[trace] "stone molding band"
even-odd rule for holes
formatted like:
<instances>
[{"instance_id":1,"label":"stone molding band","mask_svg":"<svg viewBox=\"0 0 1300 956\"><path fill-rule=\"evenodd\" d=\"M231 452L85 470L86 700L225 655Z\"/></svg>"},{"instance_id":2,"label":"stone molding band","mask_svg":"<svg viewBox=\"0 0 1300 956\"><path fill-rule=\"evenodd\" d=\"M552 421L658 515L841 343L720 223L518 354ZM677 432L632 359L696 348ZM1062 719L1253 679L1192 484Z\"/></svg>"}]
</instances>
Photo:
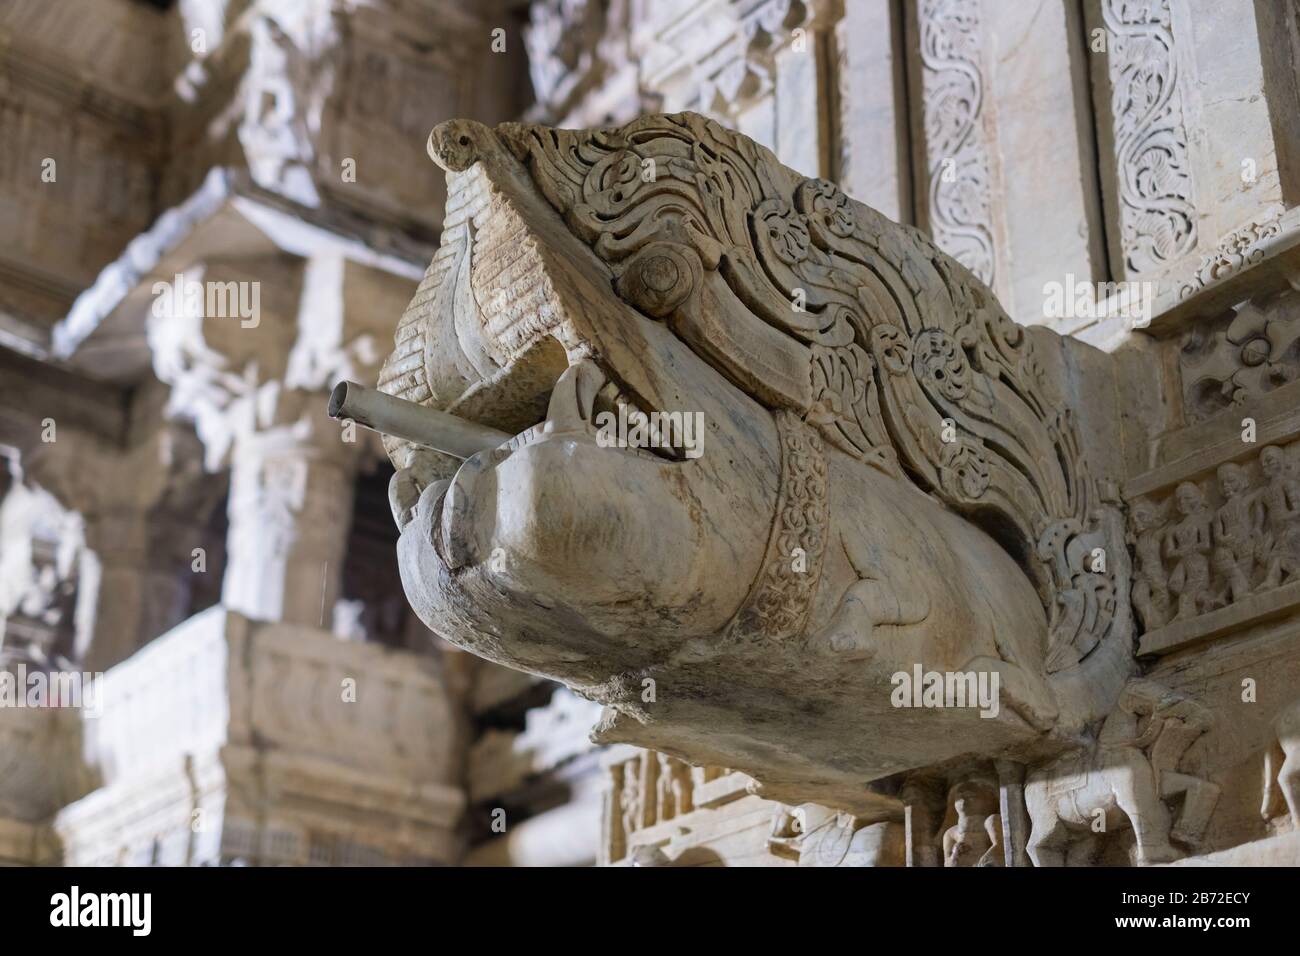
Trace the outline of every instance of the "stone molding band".
<instances>
[{"instance_id":1,"label":"stone molding band","mask_svg":"<svg viewBox=\"0 0 1300 956\"><path fill-rule=\"evenodd\" d=\"M726 629L727 639L735 641L780 641L799 636L805 629L820 575L828 534L827 465L821 436L795 413L778 409L773 415L778 431L781 459L781 475L772 528L763 565L748 597Z\"/></svg>"}]
</instances>

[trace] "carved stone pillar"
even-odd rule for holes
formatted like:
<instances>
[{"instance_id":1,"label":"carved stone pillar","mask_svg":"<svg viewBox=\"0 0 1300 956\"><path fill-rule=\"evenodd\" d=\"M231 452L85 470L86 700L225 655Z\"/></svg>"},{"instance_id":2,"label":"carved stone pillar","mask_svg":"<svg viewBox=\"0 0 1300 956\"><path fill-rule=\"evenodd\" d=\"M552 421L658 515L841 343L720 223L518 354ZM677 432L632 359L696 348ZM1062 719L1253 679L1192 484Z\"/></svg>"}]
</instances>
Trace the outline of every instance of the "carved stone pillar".
<instances>
[{"instance_id":1,"label":"carved stone pillar","mask_svg":"<svg viewBox=\"0 0 1300 956\"><path fill-rule=\"evenodd\" d=\"M1025 850L1030 828L1024 800L1024 766L1013 761L997 760L995 764L999 782L999 809L1004 855L1004 865L1008 867L1026 867L1031 865Z\"/></svg>"},{"instance_id":2,"label":"carved stone pillar","mask_svg":"<svg viewBox=\"0 0 1300 956\"><path fill-rule=\"evenodd\" d=\"M229 505L228 560L222 594L224 605L253 619L325 626L337 595L352 506L352 480L356 461L355 446L345 442L339 428L320 416L321 393L294 390L275 394L276 407L272 424L236 438L231 456L232 472Z\"/></svg>"},{"instance_id":3,"label":"carved stone pillar","mask_svg":"<svg viewBox=\"0 0 1300 956\"><path fill-rule=\"evenodd\" d=\"M324 412L329 389L340 379L372 380L379 358L377 320L411 293L408 282L329 253L302 258L280 255L196 264L184 274L205 290L235 282L248 286L243 298L258 303L257 316L232 316L174 296L149 320L154 370L171 388L170 412L193 419L204 442L207 468L230 467L228 558L221 599L227 607L253 619L328 627L337 595L353 504L353 481L358 464L379 450L374 434L330 420Z\"/></svg>"},{"instance_id":4,"label":"carved stone pillar","mask_svg":"<svg viewBox=\"0 0 1300 956\"><path fill-rule=\"evenodd\" d=\"M1206 283L1261 257L1269 240L1296 227L1283 213L1296 202L1297 182L1295 116L1298 97L1291 49L1300 41L1300 27L1291 5L1267 3L1218 4L1202 0L1162 0L1141 5L1111 0L1090 0L1083 6L1089 36L1102 191L1106 210L1111 271L1116 279L1160 280L1154 309L1155 319Z\"/></svg>"},{"instance_id":5,"label":"carved stone pillar","mask_svg":"<svg viewBox=\"0 0 1300 956\"><path fill-rule=\"evenodd\" d=\"M120 513L93 520L87 530L87 550L82 556L80 576L84 586L78 598L77 618L80 623L77 646L78 656L90 671L104 670L126 659L139 645L145 614L147 580L147 531L139 514Z\"/></svg>"},{"instance_id":6,"label":"carved stone pillar","mask_svg":"<svg viewBox=\"0 0 1300 956\"><path fill-rule=\"evenodd\" d=\"M947 804L943 777L934 773L923 772L910 774L904 779L899 796L906 810L906 865L918 867L938 867L943 865L942 850L939 831Z\"/></svg>"},{"instance_id":7,"label":"carved stone pillar","mask_svg":"<svg viewBox=\"0 0 1300 956\"><path fill-rule=\"evenodd\" d=\"M835 28L838 127L836 179L846 193L894 220L907 223L912 219L911 166L907 153L909 138L904 91L905 83L900 6L888 0L859 0L845 5L844 14Z\"/></svg>"},{"instance_id":8,"label":"carved stone pillar","mask_svg":"<svg viewBox=\"0 0 1300 956\"><path fill-rule=\"evenodd\" d=\"M955 258L999 295L1005 288L1006 263L999 260L1006 246L995 197L1001 194L997 155L993 147L983 0L918 0L908 5L909 73L911 88L917 91L912 125L916 169L924 179L916 185L917 225L929 232L938 247Z\"/></svg>"},{"instance_id":9,"label":"carved stone pillar","mask_svg":"<svg viewBox=\"0 0 1300 956\"><path fill-rule=\"evenodd\" d=\"M206 545L205 525L223 486L221 479L205 475L199 466L200 450L194 434L184 426L166 425L124 452L105 446L91 437L65 431L53 442L33 448L23 458L24 479L49 491L67 508L79 515L85 542L78 555L74 643L70 657L89 671L105 670L130 656L135 650L184 619L190 611L194 549Z\"/></svg>"}]
</instances>

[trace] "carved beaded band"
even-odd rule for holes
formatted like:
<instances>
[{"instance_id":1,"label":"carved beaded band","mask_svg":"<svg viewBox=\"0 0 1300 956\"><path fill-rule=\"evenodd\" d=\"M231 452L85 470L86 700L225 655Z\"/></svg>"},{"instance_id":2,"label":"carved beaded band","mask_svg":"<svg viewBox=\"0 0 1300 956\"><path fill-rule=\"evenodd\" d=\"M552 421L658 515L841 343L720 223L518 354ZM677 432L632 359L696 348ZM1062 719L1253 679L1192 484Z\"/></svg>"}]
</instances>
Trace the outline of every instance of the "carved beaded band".
<instances>
[{"instance_id":1,"label":"carved beaded band","mask_svg":"<svg viewBox=\"0 0 1300 956\"><path fill-rule=\"evenodd\" d=\"M781 475L773 524L764 561L753 589L727 629L727 637L735 641L782 640L800 635L805 628L820 574L828 533L827 466L820 435L796 415L783 409L773 413L778 431L781 460Z\"/></svg>"}]
</instances>

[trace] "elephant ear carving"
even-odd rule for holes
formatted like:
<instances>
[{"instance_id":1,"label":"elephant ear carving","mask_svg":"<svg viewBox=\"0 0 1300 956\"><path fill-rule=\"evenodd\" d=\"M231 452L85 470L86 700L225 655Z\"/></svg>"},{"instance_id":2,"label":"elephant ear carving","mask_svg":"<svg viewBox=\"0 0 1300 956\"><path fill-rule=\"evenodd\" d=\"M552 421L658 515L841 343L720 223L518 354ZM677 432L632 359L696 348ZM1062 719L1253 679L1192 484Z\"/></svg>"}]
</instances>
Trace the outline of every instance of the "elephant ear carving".
<instances>
[{"instance_id":1,"label":"elephant ear carving","mask_svg":"<svg viewBox=\"0 0 1300 956\"><path fill-rule=\"evenodd\" d=\"M477 154L508 153L527 173L539 194L611 270L617 295L646 315L665 323L700 356L767 408L789 410L814 425L829 444L869 465L911 482L986 529L1021 562L1037 586L1052 624L1048 668L1066 669L1085 657L1111 628L1118 574L1092 572L1081 564L1099 531L1074 423L1036 358L1029 335L1009 318L986 285L916 230L893 222L823 180L806 178L783 166L768 149L695 113L644 116L621 128L575 131L505 123L494 132L446 124L431 137L431 150L448 170L467 170Z\"/></svg>"}]
</instances>

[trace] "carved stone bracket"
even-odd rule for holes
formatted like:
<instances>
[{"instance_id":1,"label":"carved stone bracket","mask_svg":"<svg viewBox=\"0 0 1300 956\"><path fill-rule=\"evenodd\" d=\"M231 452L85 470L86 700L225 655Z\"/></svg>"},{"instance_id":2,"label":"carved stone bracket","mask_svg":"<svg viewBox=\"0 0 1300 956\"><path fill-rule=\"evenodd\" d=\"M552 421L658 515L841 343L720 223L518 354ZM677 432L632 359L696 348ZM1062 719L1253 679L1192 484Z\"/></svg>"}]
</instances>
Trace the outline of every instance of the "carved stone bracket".
<instances>
[{"instance_id":1,"label":"carved stone bracket","mask_svg":"<svg viewBox=\"0 0 1300 956\"><path fill-rule=\"evenodd\" d=\"M895 795L861 785L967 754L1051 746L1107 713L1132 663L1123 536L1084 456L1050 332L1016 326L978 277L920 233L847 198L833 183L800 175L755 142L695 113L645 116L618 129L578 130L451 120L430 133L429 153L448 173L449 207L442 247L400 323L379 383L386 392L517 434L493 453L431 467L425 452L398 437L385 439L401 491L399 561L407 594L423 621L453 643L498 662L555 678L607 706L595 740L631 744L752 774L770 798L793 804L812 798L876 820L898 808ZM1004 696L999 712L901 710L889 693L893 675L919 665L999 676ZM708 446L697 458L611 446L593 430L607 413L703 416Z\"/></svg>"},{"instance_id":2,"label":"carved stone bracket","mask_svg":"<svg viewBox=\"0 0 1300 956\"><path fill-rule=\"evenodd\" d=\"M611 266L624 299L650 314L668 316L688 340L709 343L728 374L779 407L789 408L814 423L831 444L888 473L899 474L900 462L940 497L972 515L998 511L1020 529L1028 550L1037 551L1044 536L1059 535L1065 518L1086 524L1095 500L1070 415L1060 412L1027 338L981 285L921 235L851 201L830 182L791 176L753 143L693 114L642 119L620 130L585 133L507 126L499 134L567 224ZM769 328L724 331L709 324L715 276L725 279L730 294L751 305ZM452 124L431 136L431 151L454 169L466 168L484 131L474 131L461 146ZM673 300L661 302L641 275L662 262L674 263ZM391 370L406 369L412 357L405 344L425 341L409 315L398 334L403 358L390 361ZM1062 579L1042 551L1044 594L1073 588L1072 574ZM753 363L754 348L719 350L724 339L752 338L773 356ZM515 329L493 362L519 351ZM452 178L452 189L474 189L472 176ZM402 391L421 401L428 393L418 387ZM1104 635L1109 619L1090 615Z\"/></svg>"}]
</instances>

